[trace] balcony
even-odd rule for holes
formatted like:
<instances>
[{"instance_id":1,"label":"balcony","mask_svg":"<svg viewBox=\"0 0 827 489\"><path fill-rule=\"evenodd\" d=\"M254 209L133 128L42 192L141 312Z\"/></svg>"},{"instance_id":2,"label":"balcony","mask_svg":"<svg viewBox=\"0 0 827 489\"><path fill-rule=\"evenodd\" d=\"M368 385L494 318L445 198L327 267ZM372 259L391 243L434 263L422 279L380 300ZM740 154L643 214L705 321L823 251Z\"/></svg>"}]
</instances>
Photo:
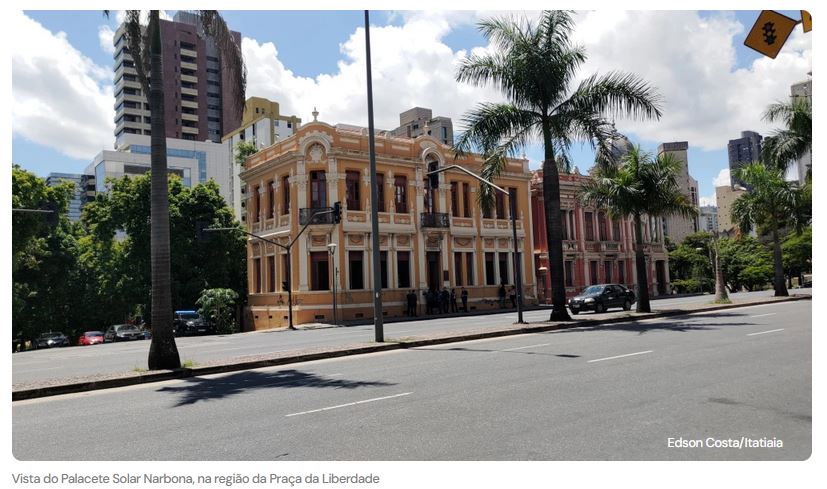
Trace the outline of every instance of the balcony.
<instances>
[{"instance_id":1,"label":"balcony","mask_svg":"<svg viewBox=\"0 0 827 489\"><path fill-rule=\"evenodd\" d=\"M183 56L191 57L193 58L197 58L197 52L193 50L189 49L181 48L179 53Z\"/></svg>"},{"instance_id":2,"label":"balcony","mask_svg":"<svg viewBox=\"0 0 827 489\"><path fill-rule=\"evenodd\" d=\"M324 211L331 211L333 207L323 207L319 208L299 208L299 224L303 226L308 223L313 224L333 224L333 214L331 213L313 216L314 213ZM310 221L312 216L312 222Z\"/></svg>"},{"instance_id":3,"label":"balcony","mask_svg":"<svg viewBox=\"0 0 827 489\"><path fill-rule=\"evenodd\" d=\"M450 224L449 215L446 213L421 213L420 218L420 226L423 228L449 228Z\"/></svg>"}]
</instances>

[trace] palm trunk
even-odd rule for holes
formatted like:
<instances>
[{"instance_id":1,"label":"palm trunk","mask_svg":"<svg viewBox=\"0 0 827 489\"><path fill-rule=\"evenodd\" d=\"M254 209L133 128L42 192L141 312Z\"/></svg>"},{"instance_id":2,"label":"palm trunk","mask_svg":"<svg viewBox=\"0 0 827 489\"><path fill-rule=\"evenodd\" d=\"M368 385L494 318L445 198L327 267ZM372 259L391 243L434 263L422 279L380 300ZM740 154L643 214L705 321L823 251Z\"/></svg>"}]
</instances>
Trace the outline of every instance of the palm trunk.
<instances>
[{"instance_id":1,"label":"palm trunk","mask_svg":"<svg viewBox=\"0 0 827 489\"><path fill-rule=\"evenodd\" d=\"M161 55L160 24L158 11L151 11L149 23L152 34L150 54L151 58L150 90L149 97L151 120L151 296L151 316L152 338L148 358L148 368L152 370L181 368L181 364L172 329L170 242L167 161L165 134L163 78Z\"/></svg>"},{"instance_id":2,"label":"palm trunk","mask_svg":"<svg viewBox=\"0 0 827 489\"><path fill-rule=\"evenodd\" d=\"M636 267L638 290L638 294L636 312L651 312L648 287L647 273L645 259L641 218L639 214L634 214L635 240L635 249Z\"/></svg>"},{"instance_id":3,"label":"palm trunk","mask_svg":"<svg viewBox=\"0 0 827 489\"><path fill-rule=\"evenodd\" d=\"M728 302L729 300L725 282L724 280L722 268L720 262L719 252L717 239L716 237L714 244L715 248L714 253L715 293L715 297L714 302L719 303Z\"/></svg>"},{"instance_id":4,"label":"palm trunk","mask_svg":"<svg viewBox=\"0 0 827 489\"><path fill-rule=\"evenodd\" d=\"M787 296L789 295L786 287L784 281L783 260L780 239L777 228L773 227L772 233L773 241L774 274L774 282L775 296Z\"/></svg>"},{"instance_id":5,"label":"palm trunk","mask_svg":"<svg viewBox=\"0 0 827 489\"><path fill-rule=\"evenodd\" d=\"M547 234L549 265L551 279L552 299L552 309L549 321L567 321L571 320L566 307L566 298L562 241L562 230L560 198L559 173L554 157L549 125L543 123L545 154L543 165L543 194L544 208L547 225Z\"/></svg>"}]
</instances>

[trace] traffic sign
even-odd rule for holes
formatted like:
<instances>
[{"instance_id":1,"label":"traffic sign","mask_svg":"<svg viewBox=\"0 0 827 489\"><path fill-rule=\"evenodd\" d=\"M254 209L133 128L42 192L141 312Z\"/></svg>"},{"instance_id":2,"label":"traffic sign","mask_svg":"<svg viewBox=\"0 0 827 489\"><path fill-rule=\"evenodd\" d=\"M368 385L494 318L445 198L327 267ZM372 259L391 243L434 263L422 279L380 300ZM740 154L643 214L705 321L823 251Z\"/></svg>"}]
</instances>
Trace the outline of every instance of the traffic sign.
<instances>
[{"instance_id":1,"label":"traffic sign","mask_svg":"<svg viewBox=\"0 0 827 489\"><path fill-rule=\"evenodd\" d=\"M775 58L792 32L798 21L771 10L763 10L756 21L743 44L771 58Z\"/></svg>"},{"instance_id":2,"label":"traffic sign","mask_svg":"<svg viewBox=\"0 0 827 489\"><path fill-rule=\"evenodd\" d=\"M805 10L800 11L801 15L804 33L812 31L812 17L810 13Z\"/></svg>"}]
</instances>

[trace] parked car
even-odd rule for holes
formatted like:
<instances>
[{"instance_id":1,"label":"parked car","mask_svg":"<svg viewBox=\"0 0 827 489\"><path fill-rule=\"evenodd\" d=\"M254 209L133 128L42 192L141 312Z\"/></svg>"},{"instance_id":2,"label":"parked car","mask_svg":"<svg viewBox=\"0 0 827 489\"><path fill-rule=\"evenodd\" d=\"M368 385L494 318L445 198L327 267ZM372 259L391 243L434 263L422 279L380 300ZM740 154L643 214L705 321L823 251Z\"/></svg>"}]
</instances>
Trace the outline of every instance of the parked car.
<instances>
[{"instance_id":1,"label":"parked car","mask_svg":"<svg viewBox=\"0 0 827 489\"><path fill-rule=\"evenodd\" d=\"M143 338L143 334L136 326L128 324L122 324L118 325L113 325L108 328L104 335L104 342L116 342L123 341L138 340Z\"/></svg>"},{"instance_id":2,"label":"parked car","mask_svg":"<svg viewBox=\"0 0 827 489\"><path fill-rule=\"evenodd\" d=\"M142 339L150 339L152 338L152 334L151 327L145 324L140 324L139 328L142 334Z\"/></svg>"},{"instance_id":3,"label":"parked car","mask_svg":"<svg viewBox=\"0 0 827 489\"><path fill-rule=\"evenodd\" d=\"M174 312L173 329L175 336L182 336L204 334L215 334L215 328L206 321L201 318L195 310L179 310Z\"/></svg>"},{"instance_id":4,"label":"parked car","mask_svg":"<svg viewBox=\"0 0 827 489\"><path fill-rule=\"evenodd\" d=\"M573 314L577 314L581 311L592 310L599 314L611 307L622 307L623 310L630 310L632 305L636 300L634 291L631 290L622 285L614 284L601 284L587 287L579 294L568 301L569 308Z\"/></svg>"},{"instance_id":5,"label":"parked car","mask_svg":"<svg viewBox=\"0 0 827 489\"><path fill-rule=\"evenodd\" d=\"M36 348L41 348L64 347L69 346L70 344L69 338L60 332L48 332L46 333L42 333L37 339L35 345Z\"/></svg>"},{"instance_id":6,"label":"parked car","mask_svg":"<svg viewBox=\"0 0 827 489\"><path fill-rule=\"evenodd\" d=\"M87 331L80 336L78 341L78 345L89 345L100 344L104 342L104 333L100 331Z\"/></svg>"}]
</instances>

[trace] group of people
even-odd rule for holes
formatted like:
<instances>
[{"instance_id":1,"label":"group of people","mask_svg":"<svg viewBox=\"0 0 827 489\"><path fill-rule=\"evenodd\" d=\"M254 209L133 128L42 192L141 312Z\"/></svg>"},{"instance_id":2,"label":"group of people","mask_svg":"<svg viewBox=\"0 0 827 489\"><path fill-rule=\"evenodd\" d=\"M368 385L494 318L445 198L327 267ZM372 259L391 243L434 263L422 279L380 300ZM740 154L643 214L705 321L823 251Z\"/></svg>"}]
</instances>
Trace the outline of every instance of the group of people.
<instances>
[{"instance_id":1,"label":"group of people","mask_svg":"<svg viewBox=\"0 0 827 489\"><path fill-rule=\"evenodd\" d=\"M451 312L459 312L456 289L442 288L444 289L430 289L422 291L423 301L426 306L426 315L439 314L443 314ZM413 317L417 316L418 295L414 290L410 290L406 296L407 302L407 315ZM463 287L460 292L459 297L462 302L462 312L468 312L468 291Z\"/></svg>"},{"instance_id":2,"label":"group of people","mask_svg":"<svg viewBox=\"0 0 827 489\"><path fill-rule=\"evenodd\" d=\"M498 290L498 295L500 307L502 309L506 308L506 296L508 296L510 300L512 309L517 307L516 287L511 286L507 287L503 284L501 284Z\"/></svg>"}]
</instances>

